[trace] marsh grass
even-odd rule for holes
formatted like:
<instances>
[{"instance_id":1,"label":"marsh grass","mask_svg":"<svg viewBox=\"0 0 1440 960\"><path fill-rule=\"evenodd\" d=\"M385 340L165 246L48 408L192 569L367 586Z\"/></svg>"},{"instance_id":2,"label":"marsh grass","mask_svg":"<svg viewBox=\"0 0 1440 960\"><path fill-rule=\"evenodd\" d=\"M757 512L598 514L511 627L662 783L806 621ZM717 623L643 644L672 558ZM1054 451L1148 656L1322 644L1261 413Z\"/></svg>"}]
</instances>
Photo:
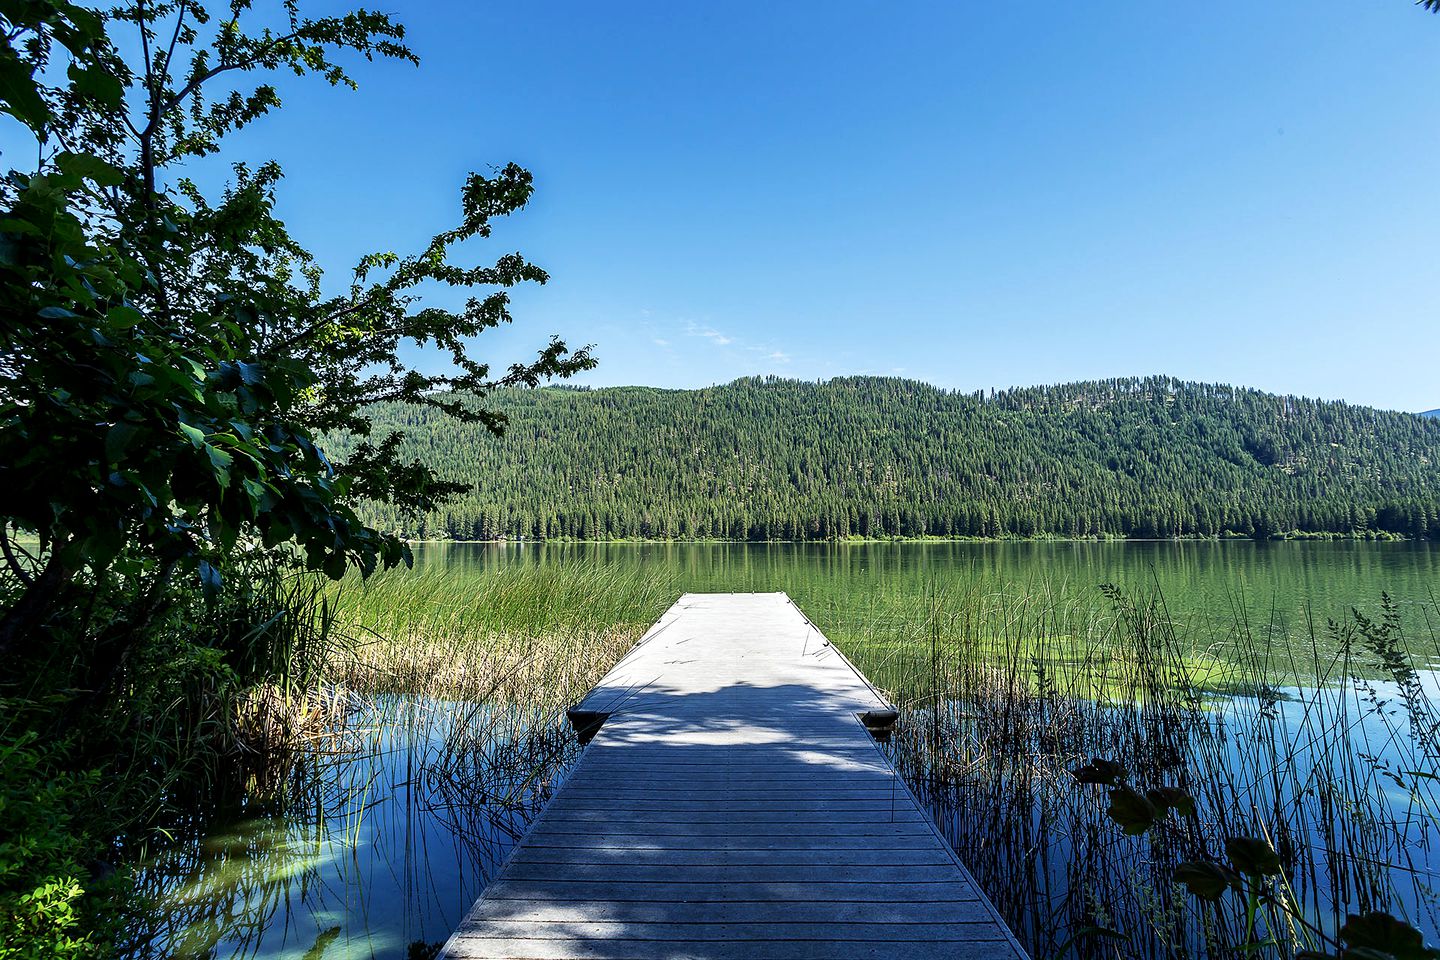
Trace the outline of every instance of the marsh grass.
<instances>
[{"instance_id":1,"label":"marsh grass","mask_svg":"<svg viewBox=\"0 0 1440 960\"><path fill-rule=\"evenodd\" d=\"M971 577L917 591L753 582L753 589L788 588L799 604L902 709L905 717L889 749L912 786L1035 957L1290 957L1304 947L1324 947L1348 912L1388 909L1434 936L1439 926L1433 884L1440 848L1440 728L1434 675L1418 667L1437 657L1434 610L1381 603L1379 614L1288 624L1276 615L1254 622L1244 601L1206 616L1173 616L1160 594ZM540 564L438 565L325 587L298 582L256 607L255 656L272 678L237 701L233 716L251 730L244 803L220 816L195 814L203 844L180 844L148 888L168 908L168 931L147 941L153 954L186 942L199 957L238 941L242 954L311 908L296 890L346 903L346 940L394 921L366 915L367 857L383 856L412 904L452 899L463 909L553 793L580 750L563 716L682 591L669 568L564 560ZM1286 869L1261 917L1258 938L1269 944L1248 950L1243 912L1234 903L1201 904L1172 882L1174 866L1190 858L1220 859L1225 836L1262 835L1281 853ZM1198 799L1196 817L1171 817L1147 837L1127 837L1107 815L1104 791L1077 784L1070 770L1098 755L1123 763L1138 786L1180 785ZM457 918L442 913L438 919L406 923L440 937ZM327 921L301 939L327 945L336 935ZM287 597L292 621L257 616Z\"/></svg>"},{"instance_id":2,"label":"marsh grass","mask_svg":"<svg viewBox=\"0 0 1440 960\"><path fill-rule=\"evenodd\" d=\"M337 618L364 637L334 676L337 683L374 701L423 703L426 723L418 735L441 746L427 760L428 803L445 813L471 842L514 842L539 810L580 749L564 715L634 644L678 594L671 581L653 573L577 561L550 565L395 572L340 586L336 600Z\"/></svg>"},{"instance_id":3,"label":"marsh grass","mask_svg":"<svg viewBox=\"0 0 1440 960\"><path fill-rule=\"evenodd\" d=\"M363 749L365 738L387 724L420 722L421 716L374 709L401 696L425 701L427 729L438 709L457 721L447 736L460 752L462 732L487 742L511 744L549 727L618 660L675 596L666 578L584 562L541 566L455 569L396 570L331 586L305 574L256 578L256 587L211 614L206 630L226 637L240 675L257 678L231 695L225 717L232 748L253 765L271 762L284 767L317 750Z\"/></svg>"},{"instance_id":4,"label":"marsh grass","mask_svg":"<svg viewBox=\"0 0 1440 960\"><path fill-rule=\"evenodd\" d=\"M1258 629L1239 613L1207 623L1177 624L1158 594L1132 596L1110 588L1091 599L1048 592L979 592L973 589L933 595L895 616L836 627L852 660L891 691L904 714L891 754L967 864L1035 957L1293 957L1297 950L1329 946L1347 913L1387 910L1436 935L1436 845L1440 838L1440 803L1434 675L1413 667L1436 654L1435 620L1418 607L1419 630L1409 630L1388 598L1375 619L1358 614L1292 629L1273 621ZM1286 866L1254 935L1246 932L1243 912L1234 903L1203 904L1172 881L1174 867L1187 859L1222 860L1225 836L1263 836L1279 851ZM1095 756L1123 763L1138 788L1181 786L1198 800L1195 817L1171 817L1145 838L1128 836L1108 817L1104 790L1078 785L1070 771Z\"/></svg>"},{"instance_id":5,"label":"marsh grass","mask_svg":"<svg viewBox=\"0 0 1440 960\"><path fill-rule=\"evenodd\" d=\"M275 581L235 618L233 629L264 679L235 692L226 709L233 774L169 822L164 841L140 852L139 899L149 907L134 918L123 954L133 957L259 955L278 939L324 948L338 936L397 957L409 946L423 954L448 932L557 787L580 748L563 715L636 641L678 593L665 577L577 562L544 566L398 571L329 586L299 575ZM413 915L371 917L368 906L377 869L395 882ZM409 945L386 939L397 925L424 935Z\"/></svg>"}]
</instances>

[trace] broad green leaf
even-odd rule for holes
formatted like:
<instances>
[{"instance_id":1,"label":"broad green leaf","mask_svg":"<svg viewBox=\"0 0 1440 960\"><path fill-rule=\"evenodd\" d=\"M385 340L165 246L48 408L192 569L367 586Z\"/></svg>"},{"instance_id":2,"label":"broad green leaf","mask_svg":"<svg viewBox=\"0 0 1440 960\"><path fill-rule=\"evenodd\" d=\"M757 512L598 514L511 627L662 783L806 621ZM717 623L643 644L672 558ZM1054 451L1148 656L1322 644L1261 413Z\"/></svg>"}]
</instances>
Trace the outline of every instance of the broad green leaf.
<instances>
[{"instance_id":1,"label":"broad green leaf","mask_svg":"<svg viewBox=\"0 0 1440 960\"><path fill-rule=\"evenodd\" d=\"M211 464L218 485L222 488L228 488L231 480L231 470L234 459L230 453L212 444L206 443L205 449Z\"/></svg>"},{"instance_id":2,"label":"broad green leaf","mask_svg":"<svg viewBox=\"0 0 1440 960\"><path fill-rule=\"evenodd\" d=\"M267 509L273 497L268 487L259 481L246 477L242 482L242 486L251 503L253 510L258 511Z\"/></svg>"},{"instance_id":3,"label":"broad green leaf","mask_svg":"<svg viewBox=\"0 0 1440 960\"><path fill-rule=\"evenodd\" d=\"M1175 787L1163 786L1146 791L1146 798L1162 811L1172 809L1182 816L1192 816L1195 811L1195 803L1193 798L1185 791Z\"/></svg>"},{"instance_id":4,"label":"broad green leaf","mask_svg":"<svg viewBox=\"0 0 1440 960\"><path fill-rule=\"evenodd\" d=\"M125 182L125 174L120 169L93 155L66 152L57 155L56 165L62 172L89 179L101 186L116 186Z\"/></svg>"},{"instance_id":5,"label":"broad green leaf","mask_svg":"<svg viewBox=\"0 0 1440 960\"><path fill-rule=\"evenodd\" d=\"M113 108L121 106L124 95L124 86L118 78L110 74L97 64L91 64L87 68L73 62L67 72L76 92L104 106Z\"/></svg>"},{"instance_id":6,"label":"broad green leaf","mask_svg":"<svg viewBox=\"0 0 1440 960\"><path fill-rule=\"evenodd\" d=\"M323 570L327 577L333 580L339 580L343 577L347 567L346 557L343 553L335 552L328 555L323 562Z\"/></svg>"},{"instance_id":7,"label":"broad green leaf","mask_svg":"<svg viewBox=\"0 0 1440 960\"><path fill-rule=\"evenodd\" d=\"M1084 765L1073 770L1072 774L1079 783L1098 784L1113 786L1126 779L1127 773L1123 765L1107 759L1097 758Z\"/></svg>"},{"instance_id":8,"label":"broad green leaf","mask_svg":"<svg viewBox=\"0 0 1440 960\"><path fill-rule=\"evenodd\" d=\"M29 66L18 58L11 49L0 50L0 107L37 133L43 130L50 118L50 112L40 93Z\"/></svg>"},{"instance_id":9,"label":"broad green leaf","mask_svg":"<svg viewBox=\"0 0 1440 960\"><path fill-rule=\"evenodd\" d=\"M200 560L197 569L203 590L207 596L213 596L219 592L222 586L222 578L220 572L209 562L205 560Z\"/></svg>"},{"instance_id":10,"label":"broad green leaf","mask_svg":"<svg viewBox=\"0 0 1440 960\"><path fill-rule=\"evenodd\" d=\"M1229 889L1238 889L1240 885L1240 877L1224 865L1203 861L1193 861L1179 864L1173 875L1174 880L1186 886L1192 895L1208 901L1216 901Z\"/></svg>"},{"instance_id":11,"label":"broad green leaf","mask_svg":"<svg viewBox=\"0 0 1440 960\"><path fill-rule=\"evenodd\" d=\"M1440 951L1426 946L1423 936L1417 929L1387 913L1377 911L1360 915L1349 915L1339 934L1346 945L1345 957L1388 957L1394 960L1438 960Z\"/></svg>"},{"instance_id":12,"label":"broad green leaf","mask_svg":"<svg viewBox=\"0 0 1440 960\"><path fill-rule=\"evenodd\" d=\"M180 422L179 427L181 432L191 443L197 450L205 444L205 433L198 428L186 423Z\"/></svg>"},{"instance_id":13,"label":"broad green leaf","mask_svg":"<svg viewBox=\"0 0 1440 960\"><path fill-rule=\"evenodd\" d=\"M1225 851L1235 869L1240 873L1255 876L1267 875L1272 876L1280 874L1282 869L1280 858L1268 842L1259 838L1244 836L1233 836L1225 840Z\"/></svg>"},{"instance_id":14,"label":"broad green leaf","mask_svg":"<svg viewBox=\"0 0 1440 960\"><path fill-rule=\"evenodd\" d=\"M107 433L105 443L105 454L107 461L114 463L120 460L139 431L138 427L133 424L122 421L113 425Z\"/></svg>"},{"instance_id":15,"label":"broad green leaf","mask_svg":"<svg viewBox=\"0 0 1440 960\"><path fill-rule=\"evenodd\" d=\"M1124 833L1131 835L1140 835L1147 831L1161 815L1161 811L1149 800L1131 788L1121 785L1109 791L1110 806L1107 810L1107 815L1122 827Z\"/></svg>"}]
</instances>

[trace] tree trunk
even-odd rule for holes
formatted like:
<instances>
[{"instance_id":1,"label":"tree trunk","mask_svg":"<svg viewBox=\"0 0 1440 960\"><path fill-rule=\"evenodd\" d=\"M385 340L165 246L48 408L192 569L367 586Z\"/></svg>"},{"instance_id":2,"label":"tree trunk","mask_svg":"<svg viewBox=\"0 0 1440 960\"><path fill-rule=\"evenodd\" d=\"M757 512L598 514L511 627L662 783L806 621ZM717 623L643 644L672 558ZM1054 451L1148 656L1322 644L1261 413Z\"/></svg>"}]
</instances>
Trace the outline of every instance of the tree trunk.
<instances>
[{"instance_id":1,"label":"tree trunk","mask_svg":"<svg viewBox=\"0 0 1440 960\"><path fill-rule=\"evenodd\" d=\"M51 555L41 572L24 588L16 602L0 615L0 656L13 673L16 661L28 660L46 641L45 628L52 615L61 605L74 574L60 559L60 550L52 548Z\"/></svg>"}]
</instances>

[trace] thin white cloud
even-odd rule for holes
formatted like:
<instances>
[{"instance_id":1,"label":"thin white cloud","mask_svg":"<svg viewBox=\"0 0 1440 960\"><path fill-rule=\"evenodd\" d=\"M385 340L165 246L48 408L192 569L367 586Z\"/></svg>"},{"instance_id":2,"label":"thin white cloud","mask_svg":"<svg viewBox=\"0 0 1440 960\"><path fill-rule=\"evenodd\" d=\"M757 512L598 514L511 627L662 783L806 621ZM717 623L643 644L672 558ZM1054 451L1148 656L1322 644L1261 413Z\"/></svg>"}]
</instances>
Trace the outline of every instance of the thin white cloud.
<instances>
[{"instance_id":1,"label":"thin white cloud","mask_svg":"<svg viewBox=\"0 0 1440 960\"><path fill-rule=\"evenodd\" d=\"M692 321L686 321L686 331L688 335L707 339L718 346L724 346L735 343L735 339L709 326L697 324Z\"/></svg>"},{"instance_id":2,"label":"thin white cloud","mask_svg":"<svg viewBox=\"0 0 1440 960\"><path fill-rule=\"evenodd\" d=\"M793 359L791 355L773 343L757 343L719 330L712 326L689 320L685 320L685 335L707 341L715 347L730 348L727 352L742 351L771 366L790 364Z\"/></svg>"}]
</instances>

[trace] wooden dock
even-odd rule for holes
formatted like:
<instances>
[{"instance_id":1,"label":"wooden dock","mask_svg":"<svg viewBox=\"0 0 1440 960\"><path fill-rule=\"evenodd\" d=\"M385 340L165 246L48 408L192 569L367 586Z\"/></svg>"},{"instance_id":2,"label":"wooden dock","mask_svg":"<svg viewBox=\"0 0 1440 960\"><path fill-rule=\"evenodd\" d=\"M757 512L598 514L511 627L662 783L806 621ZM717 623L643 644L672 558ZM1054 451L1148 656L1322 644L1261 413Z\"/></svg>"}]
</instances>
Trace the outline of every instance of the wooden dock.
<instances>
[{"instance_id":1,"label":"wooden dock","mask_svg":"<svg viewBox=\"0 0 1440 960\"><path fill-rule=\"evenodd\" d=\"M1025 957L1017 943L856 717L889 705L782 593L765 594L686 594L588 696L581 708L609 715L567 780L442 951L450 960L575 960L922 960Z\"/></svg>"}]
</instances>

